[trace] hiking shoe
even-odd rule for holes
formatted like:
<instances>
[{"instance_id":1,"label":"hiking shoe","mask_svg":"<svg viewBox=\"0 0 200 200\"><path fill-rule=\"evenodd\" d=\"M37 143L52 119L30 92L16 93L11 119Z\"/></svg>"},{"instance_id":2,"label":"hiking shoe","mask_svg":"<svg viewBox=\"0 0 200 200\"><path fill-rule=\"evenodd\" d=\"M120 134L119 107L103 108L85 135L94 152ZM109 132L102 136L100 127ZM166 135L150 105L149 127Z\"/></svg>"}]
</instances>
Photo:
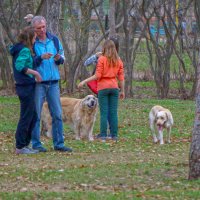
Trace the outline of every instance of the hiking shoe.
<instances>
[{"instance_id":1,"label":"hiking shoe","mask_svg":"<svg viewBox=\"0 0 200 200\"><path fill-rule=\"evenodd\" d=\"M96 135L96 139L100 140L101 142L105 142L106 140L106 136L101 136L101 134L97 134L99 135Z\"/></svg>"},{"instance_id":2,"label":"hiking shoe","mask_svg":"<svg viewBox=\"0 0 200 200\"><path fill-rule=\"evenodd\" d=\"M28 149L30 148L25 147L21 149L17 149L17 147L15 153L18 154L35 154L39 152L37 151L38 152Z\"/></svg>"},{"instance_id":3,"label":"hiking shoe","mask_svg":"<svg viewBox=\"0 0 200 200\"><path fill-rule=\"evenodd\" d=\"M111 139L116 142L118 141L118 137L114 136L111 138Z\"/></svg>"},{"instance_id":4,"label":"hiking shoe","mask_svg":"<svg viewBox=\"0 0 200 200\"><path fill-rule=\"evenodd\" d=\"M108 140L112 139L112 135L111 134L107 134L109 135L105 138L108 139L110 139Z\"/></svg>"},{"instance_id":5,"label":"hiking shoe","mask_svg":"<svg viewBox=\"0 0 200 200\"><path fill-rule=\"evenodd\" d=\"M39 152L47 152L47 149L41 146L40 147L36 147L32 149L35 150L37 150Z\"/></svg>"},{"instance_id":6,"label":"hiking shoe","mask_svg":"<svg viewBox=\"0 0 200 200\"><path fill-rule=\"evenodd\" d=\"M25 147L31 151L36 152L34 153L39 153L39 150L32 149L31 147L27 146Z\"/></svg>"},{"instance_id":7,"label":"hiking shoe","mask_svg":"<svg viewBox=\"0 0 200 200\"><path fill-rule=\"evenodd\" d=\"M72 152L72 149L68 147L62 146L64 147L55 147L54 150L62 152Z\"/></svg>"}]
</instances>

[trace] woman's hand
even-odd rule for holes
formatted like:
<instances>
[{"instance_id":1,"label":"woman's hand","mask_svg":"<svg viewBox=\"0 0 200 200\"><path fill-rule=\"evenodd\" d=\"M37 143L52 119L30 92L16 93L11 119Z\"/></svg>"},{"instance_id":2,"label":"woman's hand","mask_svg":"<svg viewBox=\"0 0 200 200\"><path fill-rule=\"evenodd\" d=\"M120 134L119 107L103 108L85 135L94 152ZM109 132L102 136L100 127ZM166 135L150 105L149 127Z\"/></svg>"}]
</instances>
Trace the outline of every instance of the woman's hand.
<instances>
[{"instance_id":1,"label":"woman's hand","mask_svg":"<svg viewBox=\"0 0 200 200\"><path fill-rule=\"evenodd\" d=\"M119 96L119 98L123 100L125 97L125 93L122 91L120 91Z\"/></svg>"},{"instance_id":2,"label":"woman's hand","mask_svg":"<svg viewBox=\"0 0 200 200\"><path fill-rule=\"evenodd\" d=\"M78 84L78 88L80 89L81 88L87 83L90 81L95 80L97 79L95 73L94 75L82 81Z\"/></svg>"},{"instance_id":3,"label":"woman's hand","mask_svg":"<svg viewBox=\"0 0 200 200\"><path fill-rule=\"evenodd\" d=\"M78 85L78 87L79 89L83 87L85 83L85 81L81 81Z\"/></svg>"}]
</instances>

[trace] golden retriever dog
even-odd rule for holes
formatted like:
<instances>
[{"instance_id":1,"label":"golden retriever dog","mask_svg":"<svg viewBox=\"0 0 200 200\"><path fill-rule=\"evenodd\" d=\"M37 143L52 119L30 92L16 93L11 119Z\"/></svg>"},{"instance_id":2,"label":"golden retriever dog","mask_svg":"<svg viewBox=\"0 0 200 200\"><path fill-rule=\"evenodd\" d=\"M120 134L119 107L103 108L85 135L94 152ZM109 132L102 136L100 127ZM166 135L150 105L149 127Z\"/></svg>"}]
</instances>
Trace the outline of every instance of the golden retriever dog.
<instances>
[{"instance_id":1,"label":"golden retriever dog","mask_svg":"<svg viewBox=\"0 0 200 200\"><path fill-rule=\"evenodd\" d=\"M168 137L168 143L172 142L170 140L171 129L173 124L173 118L171 113L170 110L167 109L162 107L163 106L155 105L151 110L149 114L149 119L150 127L152 134L154 143L157 143L159 140L161 145L164 144L163 135L163 129L165 128L167 129ZM158 136L156 136L155 131L155 129L157 126Z\"/></svg>"},{"instance_id":2,"label":"golden retriever dog","mask_svg":"<svg viewBox=\"0 0 200 200\"><path fill-rule=\"evenodd\" d=\"M79 140L86 137L90 140L88 141L92 141L94 140L93 135L93 127L96 119L96 115L98 110L98 102L97 98L93 95L87 95L85 98L81 99L71 98L65 97L61 97L61 102L63 113L63 122L69 124L73 130L76 136L76 139ZM48 108L48 104L45 102L43 106L41 117L42 125L41 132L45 132L48 137L52 137L52 121L50 113Z\"/></svg>"}]
</instances>

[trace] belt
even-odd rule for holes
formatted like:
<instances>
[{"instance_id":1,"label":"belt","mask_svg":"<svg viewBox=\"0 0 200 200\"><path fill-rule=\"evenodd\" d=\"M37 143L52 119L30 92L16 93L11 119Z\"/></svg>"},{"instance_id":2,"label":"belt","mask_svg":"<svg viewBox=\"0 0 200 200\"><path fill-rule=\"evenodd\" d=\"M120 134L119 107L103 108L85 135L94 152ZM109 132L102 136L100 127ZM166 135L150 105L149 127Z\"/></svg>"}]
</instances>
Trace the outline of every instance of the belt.
<instances>
[{"instance_id":1,"label":"belt","mask_svg":"<svg viewBox=\"0 0 200 200\"><path fill-rule=\"evenodd\" d=\"M49 81L42 81L41 84L48 84L46 85L58 83L58 80L53 80Z\"/></svg>"}]
</instances>

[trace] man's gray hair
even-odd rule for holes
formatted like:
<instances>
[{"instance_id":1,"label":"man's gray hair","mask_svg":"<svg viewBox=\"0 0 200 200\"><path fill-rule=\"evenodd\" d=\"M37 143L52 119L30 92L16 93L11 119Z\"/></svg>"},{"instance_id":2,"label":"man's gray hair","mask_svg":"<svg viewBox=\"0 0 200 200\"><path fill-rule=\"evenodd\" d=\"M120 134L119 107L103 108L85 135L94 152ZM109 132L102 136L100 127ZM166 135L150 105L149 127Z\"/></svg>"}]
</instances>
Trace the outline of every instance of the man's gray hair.
<instances>
[{"instance_id":1,"label":"man's gray hair","mask_svg":"<svg viewBox=\"0 0 200 200\"><path fill-rule=\"evenodd\" d=\"M31 19L31 24L33 27L35 23L38 22L45 21L46 24L46 19L42 16L34 16L32 20Z\"/></svg>"}]
</instances>

